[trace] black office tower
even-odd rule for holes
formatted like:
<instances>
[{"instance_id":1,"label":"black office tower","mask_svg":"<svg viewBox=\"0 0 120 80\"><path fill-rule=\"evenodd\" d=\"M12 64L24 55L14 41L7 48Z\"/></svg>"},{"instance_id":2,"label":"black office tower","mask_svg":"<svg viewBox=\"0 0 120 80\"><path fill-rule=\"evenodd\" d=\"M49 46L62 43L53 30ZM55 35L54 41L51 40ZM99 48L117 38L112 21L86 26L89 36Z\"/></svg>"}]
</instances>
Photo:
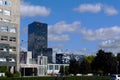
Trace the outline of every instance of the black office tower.
<instances>
[{"instance_id":1,"label":"black office tower","mask_svg":"<svg viewBox=\"0 0 120 80\"><path fill-rule=\"evenodd\" d=\"M48 58L48 62L51 63L52 61L52 48L47 48L47 44L48 40L47 38L48 34L48 29L47 31L48 27L46 23L43 23L36 21L28 25L28 51L32 51L32 57L34 58L38 58L36 57L42 54L44 55L42 56L47 56Z\"/></svg>"}]
</instances>

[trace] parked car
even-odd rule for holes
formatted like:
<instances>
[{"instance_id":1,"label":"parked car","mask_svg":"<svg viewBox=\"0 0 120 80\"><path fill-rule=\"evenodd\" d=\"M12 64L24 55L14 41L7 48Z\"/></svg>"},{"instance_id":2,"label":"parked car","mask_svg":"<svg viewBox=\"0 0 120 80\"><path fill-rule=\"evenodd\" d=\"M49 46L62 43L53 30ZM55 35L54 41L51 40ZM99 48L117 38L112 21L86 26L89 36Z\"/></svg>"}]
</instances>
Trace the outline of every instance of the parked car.
<instances>
[{"instance_id":1,"label":"parked car","mask_svg":"<svg viewBox=\"0 0 120 80\"><path fill-rule=\"evenodd\" d=\"M112 76L111 74L110 80L120 80L120 74L113 74Z\"/></svg>"}]
</instances>

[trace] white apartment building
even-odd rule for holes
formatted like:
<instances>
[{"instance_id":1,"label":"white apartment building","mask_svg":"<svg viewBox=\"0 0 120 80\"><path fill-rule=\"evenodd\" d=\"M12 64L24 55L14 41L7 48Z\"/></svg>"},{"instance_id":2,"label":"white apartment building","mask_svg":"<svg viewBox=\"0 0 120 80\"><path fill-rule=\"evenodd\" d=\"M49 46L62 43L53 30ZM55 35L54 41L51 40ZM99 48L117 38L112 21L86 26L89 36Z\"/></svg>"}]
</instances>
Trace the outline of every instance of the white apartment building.
<instances>
[{"instance_id":1,"label":"white apartment building","mask_svg":"<svg viewBox=\"0 0 120 80\"><path fill-rule=\"evenodd\" d=\"M12 68L12 71L19 70L19 58L18 60L19 56L19 43L20 37L19 39L20 35L19 37L20 33L20 0L0 0L0 66L7 66L9 69L10 71Z\"/></svg>"}]
</instances>

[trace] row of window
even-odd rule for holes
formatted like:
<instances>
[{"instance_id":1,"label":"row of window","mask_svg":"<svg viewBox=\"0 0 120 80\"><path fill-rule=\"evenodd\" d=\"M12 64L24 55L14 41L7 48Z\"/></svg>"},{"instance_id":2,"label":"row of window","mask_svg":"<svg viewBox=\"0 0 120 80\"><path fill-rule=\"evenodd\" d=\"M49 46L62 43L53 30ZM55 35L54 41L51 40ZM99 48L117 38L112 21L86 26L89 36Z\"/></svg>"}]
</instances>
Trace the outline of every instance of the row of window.
<instances>
[{"instance_id":1,"label":"row of window","mask_svg":"<svg viewBox=\"0 0 120 80\"><path fill-rule=\"evenodd\" d=\"M0 58L0 62L15 62L15 59L13 58L7 58L9 59L5 58Z\"/></svg>"},{"instance_id":2,"label":"row of window","mask_svg":"<svg viewBox=\"0 0 120 80\"><path fill-rule=\"evenodd\" d=\"M12 21L10 19L6 19L0 18L0 21L3 21L9 23Z\"/></svg>"},{"instance_id":3,"label":"row of window","mask_svg":"<svg viewBox=\"0 0 120 80\"><path fill-rule=\"evenodd\" d=\"M9 52L15 52L16 51L16 47L12 46L10 47L9 48ZM0 47L0 51L7 52L7 48L4 47Z\"/></svg>"},{"instance_id":4,"label":"row of window","mask_svg":"<svg viewBox=\"0 0 120 80\"><path fill-rule=\"evenodd\" d=\"M49 70L53 70L53 67L55 67L55 70L59 70L60 66L58 65L49 65Z\"/></svg>"},{"instance_id":5,"label":"row of window","mask_svg":"<svg viewBox=\"0 0 120 80\"><path fill-rule=\"evenodd\" d=\"M0 5L11 6L11 2L4 0L0 0Z\"/></svg>"},{"instance_id":6,"label":"row of window","mask_svg":"<svg viewBox=\"0 0 120 80\"><path fill-rule=\"evenodd\" d=\"M8 36L1 36L1 40L4 41L8 41ZM9 41L14 42L16 42L16 37L11 37L10 36Z\"/></svg>"},{"instance_id":7,"label":"row of window","mask_svg":"<svg viewBox=\"0 0 120 80\"><path fill-rule=\"evenodd\" d=\"M16 33L16 29L17 28L13 27L8 28L8 26L2 26L1 28L0 26L0 31L5 32Z\"/></svg>"},{"instance_id":8,"label":"row of window","mask_svg":"<svg viewBox=\"0 0 120 80\"><path fill-rule=\"evenodd\" d=\"M9 16L11 15L11 11L7 10L4 10L4 12L1 8L0 10L0 14L1 14L5 13L3 14Z\"/></svg>"},{"instance_id":9,"label":"row of window","mask_svg":"<svg viewBox=\"0 0 120 80\"><path fill-rule=\"evenodd\" d=\"M16 47L11 47L13 46L9 47L9 51L12 52L16 51Z\"/></svg>"}]
</instances>

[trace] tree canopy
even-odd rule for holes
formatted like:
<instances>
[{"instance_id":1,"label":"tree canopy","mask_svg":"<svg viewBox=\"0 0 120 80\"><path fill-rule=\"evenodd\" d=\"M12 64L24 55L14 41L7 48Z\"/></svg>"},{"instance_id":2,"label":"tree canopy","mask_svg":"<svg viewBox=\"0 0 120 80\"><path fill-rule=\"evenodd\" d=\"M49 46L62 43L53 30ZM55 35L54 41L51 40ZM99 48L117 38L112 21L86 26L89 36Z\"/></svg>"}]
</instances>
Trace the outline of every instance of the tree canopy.
<instances>
[{"instance_id":1,"label":"tree canopy","mask_svg":"<svg viewBox=\"0 0 120 80\"><path fill-rule=\"evenodd\" d=\"M92 68L95 73L99 72L100 71L104 73L102 74L115 73L116 73L116 59L112 52L106 52L102 50L99 50L97 54L95 55L97 55L93 61L91 65L92 65Z\"/></svg>"}]
</instances>

